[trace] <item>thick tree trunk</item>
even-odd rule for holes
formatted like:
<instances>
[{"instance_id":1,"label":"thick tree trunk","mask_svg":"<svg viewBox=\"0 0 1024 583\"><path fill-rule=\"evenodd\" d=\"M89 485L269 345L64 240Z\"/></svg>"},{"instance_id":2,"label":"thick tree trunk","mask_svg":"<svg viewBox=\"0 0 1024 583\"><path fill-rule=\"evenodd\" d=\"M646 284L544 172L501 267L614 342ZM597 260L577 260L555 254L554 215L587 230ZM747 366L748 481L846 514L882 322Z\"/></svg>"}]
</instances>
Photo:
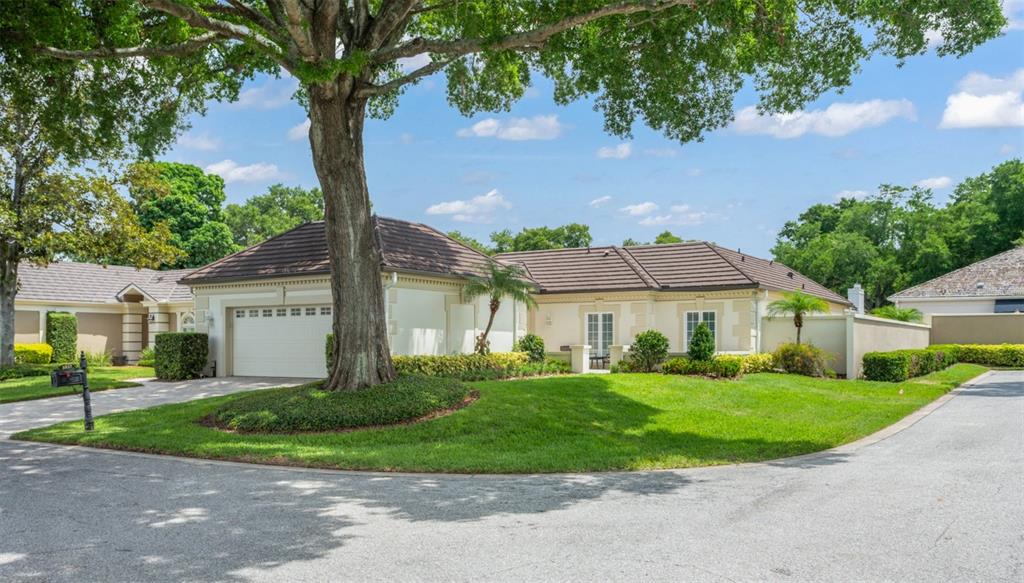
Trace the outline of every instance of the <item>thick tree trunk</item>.
<instances>
[{"instance_id":1,"label":"thick tree trunk","mask_svg":"<svg viewBox=\"0 0 1024 583\"><path fill-rule=\"evenodd\" d=\"M15 338L15 301L17 290L17 276L19 261L14 244L7 241L0 241L0 366L14 365L14 354L13 350Z\"/></svg>"},{"instance_id":2,"label":"thick tree trunk","mask_svg":"<svg viewBox=\"0 0 1024 583\"><path fill-rule=\"evenodd\" d=\"M365 101L350 98L351 92L337 87L313 86L309 91L311 128L310 139L314 163L325 201L326 237L329 250L333 307L334 356L325 388L329 390L353 390L392 381L395 374L389 351L379 249L372 220L365 172L362 135L365 116Z\"/></svg>"}]
</instances>

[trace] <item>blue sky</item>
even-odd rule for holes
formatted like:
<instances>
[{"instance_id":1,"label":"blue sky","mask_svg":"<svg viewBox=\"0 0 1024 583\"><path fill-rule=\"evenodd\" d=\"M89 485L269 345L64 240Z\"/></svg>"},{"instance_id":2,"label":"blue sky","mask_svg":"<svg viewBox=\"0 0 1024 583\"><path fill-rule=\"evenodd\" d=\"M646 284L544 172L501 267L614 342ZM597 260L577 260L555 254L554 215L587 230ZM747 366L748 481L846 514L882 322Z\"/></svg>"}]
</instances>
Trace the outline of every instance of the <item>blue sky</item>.
<instances>
[{"instance_id":1,"label":"blue sky","mask_svg":"<svg viewBox=\"0 0 1024 583\"><path fill-rule=\"evenodd\" d=\"M366 133L367 172L374 208L379 214L427 223L443 230L456 229L484 241L493 230L580 222L590 225L595 244L619 244L627 237L647 242L666 228L685 238L704 239L766 257L780 227L812 203L834 201L841 192L862 196L883 183L932 186L937 200L944 201L960 179L980 173L1004 160L1024 155L1024 3L1012 1L1006 9L1013 21L1005 34L959 60L928 55L910 59L902 69L886 57L871 59L842 95L832 91L791 118L761 118L747 108L757 101L748 89L736 99L734 125L708 134L704 142L680 145L644 127L636 127L633 141L624 142L603 132L601 115L585 100L563 108L552 101L550 84L541 77L511 112L463 117L445 102L444 77L436 76L409 90L391 120L369 122ZM291 98L296 81L261 77L246 85L238 103L212 103L205 117L197 117L165 159L195 164L225 177L229 202L240 202L276 183L317 186L303 126L305 113Z\"/></svg>"}]
</instances>

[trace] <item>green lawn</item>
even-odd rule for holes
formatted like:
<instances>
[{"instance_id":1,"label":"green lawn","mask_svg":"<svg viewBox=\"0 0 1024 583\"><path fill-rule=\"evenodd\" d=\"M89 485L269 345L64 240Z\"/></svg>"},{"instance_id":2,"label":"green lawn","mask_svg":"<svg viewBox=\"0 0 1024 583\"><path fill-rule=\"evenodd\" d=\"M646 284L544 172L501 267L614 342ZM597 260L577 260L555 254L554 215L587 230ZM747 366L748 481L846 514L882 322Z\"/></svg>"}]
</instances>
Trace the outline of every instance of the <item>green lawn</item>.
<instances>
[{"instance_id":1,"label":"green lawn","mask_svg":"<svg viewBox=\"0 0 1024 583\"><path fill-rule=\"evenodd\" d=\"M46 375L25 377L0 382L0 404L18 401L40 399L71 394L76 391L80 391L81 387L64 387L57 389L50 387L50 377ZM142 367L126 366L124 367L97 367L89 369L88 377L91 392L130 387L139 386L139 383L125 382L124 379L151 377L155 376L154 369L150 367Z\"/></svg>"},{"instance_id":2,"label":"green lawn","mask_svg":"<svg viewBox=\"0 0 1024 583\"><path fill-rule=\"evenodd\" d=\"M15 438L209 458L333 468L494 473L674 468L764 460L823 450L868 435L896 421L986 369L976 365L958 365L944 371L900 384L812 379L793 375L754 374L732 382L653 374L588 375L473 383L481 395L477 402L450 415L415 425L341 433L267 434L233 434L199 425L198 421L237 395L207 399L100 417L95 432L86 435L78 421L20 433Z\"/></svg>"}]
</instances>

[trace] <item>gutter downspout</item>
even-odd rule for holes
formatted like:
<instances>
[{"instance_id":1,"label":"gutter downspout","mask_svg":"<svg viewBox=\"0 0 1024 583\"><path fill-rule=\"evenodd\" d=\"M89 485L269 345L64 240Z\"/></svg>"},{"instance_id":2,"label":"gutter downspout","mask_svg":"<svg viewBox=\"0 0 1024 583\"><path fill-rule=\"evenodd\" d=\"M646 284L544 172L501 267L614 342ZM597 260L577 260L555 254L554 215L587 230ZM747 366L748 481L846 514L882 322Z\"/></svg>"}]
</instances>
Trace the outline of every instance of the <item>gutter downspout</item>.
<instances>
[{"instance_id":1,"label":"gutter downspout","mask_svg":"<svg viewBox=\"0 0 1024 583\"><path fill-rule=\"evenodd\" d=\"M761 309L761 301L762 299L758 292L755 292L754 297L754 301L756 324L756 353L763 353L762 321L763 317ZM764 300L767 301L767 290L764 290Z\"/></svg>"},{"instance_id":2,"label":"gutter downspout","mask_svg":"<svg viewBox=\"0 0 1024 583\"><path fill-rule=\"evenodd\" d=\"M391 318L391 305L388 299L388 291L397 285L398 275L396 271L391 272L391 273L388 281L383 284L383 291L385 303L385 307L386 327L390 333L389 325Z\"/></svg>"}]
</instances>

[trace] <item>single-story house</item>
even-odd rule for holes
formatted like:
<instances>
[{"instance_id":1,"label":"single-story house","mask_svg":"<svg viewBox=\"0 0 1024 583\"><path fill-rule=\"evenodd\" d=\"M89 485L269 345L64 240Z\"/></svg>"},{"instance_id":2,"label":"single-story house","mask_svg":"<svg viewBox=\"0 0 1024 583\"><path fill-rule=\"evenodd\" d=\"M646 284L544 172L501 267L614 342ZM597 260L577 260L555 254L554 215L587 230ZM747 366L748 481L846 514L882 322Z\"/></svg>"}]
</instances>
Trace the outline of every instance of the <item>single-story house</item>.
<instances>
[{"instance_id":1,"label":"single-story house","mask_svg":"<svg viewBox=\"0 0 1024 583\"><path fill-rule=\"evenodd\" d=\"M46 314L52 310L76 314L78 330L78 349L90 352L110 352L112 356L125 356L129 362L137 361L141 350L152 343L158 332L192 330L196 326L191 290L178 281L193 270L159 271L122 266L108 266L71 262L56 262L44 267L25 262L19 266L19 289L15 303L15 343L46 342Z\"/></svg>"},{"instance_id":2,"label":"single-story house","mask_svg":"<svg viewBox=\"0 0 1024 583\"><path fill-rule=\"evenodd\" d=\"M199 269L181 280L194 291L198 330L210 334L210 359L216 363L216 375L322 377L327 373L324 352L326 335L332 331L330 273L324 222L306 224ZM388 218L374 217L381 257L381 285L385 287L389 340L393 355L471 353L475 337L483 331L489 315L488 298L464 299L461 291L470 276L484 276L490 258L426 225ZM508 351L526 331L526 309L511 302L503 302L489 337L492 351Z\"/></svg>"},{"instance_id":3,"label":"single-story house","mask_svg":"<svg viewBox=\"0 0 1024 583\"><path fill-rule=\"evenodd\" d=\"M832 313L840 314L853 306L847 299L782 264L704 242L691 242L665 245L615 246L508 253L496 256L502 262L520 264L539 286L535 298L539 307L529 313L528 329L542 337L548 350L564 350L573 345L589 344L592 358L606 356L618 345L629 345L636 334L647 329L657 329L669 338L671 353L685 353L696 326L703 321L712 329L718 352L759 352L761 348L761 323L768 304L788 291L801 291L825 299Z\"/></svg>"},{"instance_id":4,"label":"single-story house","mask_svg":"<svg viewBox=\"0 0 1024 583\"><path fill-rule=\"evenodd\" d=\"M901 308L915 308L927 315L944 314L972 314L1017 313L1024 312L1024 247L1017 247L896 293L887 298Z\"/></svg>"}]
</instances>

